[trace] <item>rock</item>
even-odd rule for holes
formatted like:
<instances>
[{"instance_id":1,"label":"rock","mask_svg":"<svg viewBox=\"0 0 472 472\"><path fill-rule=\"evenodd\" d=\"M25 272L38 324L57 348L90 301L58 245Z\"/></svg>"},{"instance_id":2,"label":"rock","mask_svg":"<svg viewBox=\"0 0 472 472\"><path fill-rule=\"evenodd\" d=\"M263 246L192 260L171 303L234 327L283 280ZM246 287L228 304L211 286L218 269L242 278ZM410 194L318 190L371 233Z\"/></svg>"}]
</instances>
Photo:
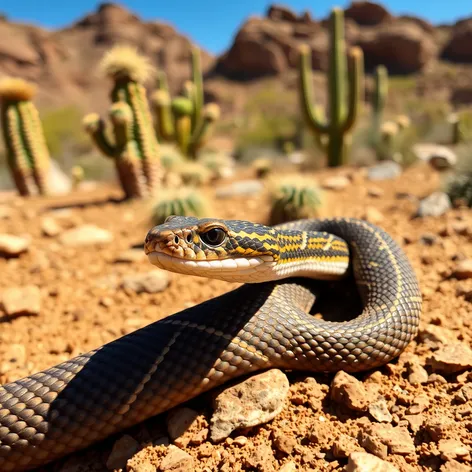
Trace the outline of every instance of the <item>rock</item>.
<instances>
[{"instance_id":1,"label":"rock","mask_svg":"<svg viewBox=\"0 0 472 472\"><path fill-rule=\"evenodd\" d=\"M322 186L324 189L338 191L345 189L349 184L350 186L350 181L347 177L339 175L340 176L333 176L326 179L322 182Z\"/></svg>"},{"instance_id":2,"label":"rock","mask_svg":"<svg viewBox=\"0 0 472 472\"><path fill-rule=\"evenodd\" d=\"M141 262L147 260L147 256L142 249L129 249L121 253L115 258L113 262L118 263L126 263Z\"/></svg>"},{"instance_id":3,"label":"rock","mask_svg":"<svg viewBox=\"0 0 472 472\"><path fill-rule=\"evenodd\" d=\"M62 195L70 193L72 189L72 182L70 178L63 171L55 160L51 158L49 168L47 176L48 188L49 194L54 195Z\"/></svg>"},{"instance_id":4,"label":"rock","mask_svg":"<svg viewBox=\"0 0 472 472\"><path fill-rule=\"evenodd\" d=\"M425 245L430 246L434 245L438 240L438 236L432 233L426 233L422 234L419 240L419 242Z\"/></svg>"},{"instance_id":5,"label":"rock","mask_svg":"<svg viewBox=\"0 0 472 472\"><path fill-rule=\"evenodd\" d=\"M427 361L434 371L443 374L454 374L472 368L472 350L465 343L456 343L452 344L446 345L444 347L433 353L431 357Z\"/></svg>"},{"instance_id":6,"label":"rock","mask_svg":"<svg viewBox=\"0 0 472 472\"><path fill-rule=\"evenodd\" d=\"M271 5L268 10L267 15L271 20L280 21L297 22L298 18L297 14L287 7L280 5Z\"/></svg>"},{"instance_id":7,"label":"rock","mask_svg":"<svg viewBox=\"0 0 472 472\"><path fill-rule=\"evenodd\" d=\"M455 332L445 327L431 324L428 324L420 328L419 333L419 338L422 342L429 341L435 343L447 344L453 342L457 341L457 336Z\"/></svg>"},{"instance_id":8,"label":"rock","mask_svg":"<svg viewBox=\"0 0 472 472\"><path fill-rule=\"evenodd\" d=\"M126 469L126 464L129 459L138 451L139 447L139 443L132 437L128 435L124 435L114 443L112 450L107 460L106 465L108 470L122 469Z\"/></svg>"},{"instance_id":9,"label":"rock","mask_svg":"<svg viewBox=\"0 0 472 472\"><path fill-rule=\"evenodd\" d=\"M420 394L413 399L412 404L406 411L406 414L411 415L418 415L418 414L423 412L429 407L430 403L429 397L425 394Z\"/></svg>"},{"instance_id":10,"label":"rock","mask_svg":"<svg viewBox=\"0 0 472 472\"><path fill-rule=\"evenodd\" d=\"M348 463L346 467L346 472L401 472L394 465L379 458L374 455L364 452L353 452L349 457Z\"/></svg>"},{"instance_id":11,"label":"rock","mask_svg":"<svg viewBox=\"0 0 472 472\"><path fill-rule=\"evenodd\" d=\"M184 434L195 420L198 416L198 412L189 408L181 407L183 408L177 408L173 410L168 414L167 421L167 426L169 435L172 440L174 440Z\"/></svg>"},{"instance_id":12,"label":"rock","mask_svg":"<svg viewBox=\"0 0 472 472\"><path fill-rule=\"evenodd\" d=\"M368 410L370 415L375 419L380 422L384 422L388 423L392 422L393 418L388 408L387 402L384 397L380 397L373 402L369 404Z\"/></svg>"},{"instance_id":13,"label":"rock","mask_svg":"<svg viewBox=\"0 0 472 472\"><path fill-rule=\"evenodd\" d=\"M289 461L282 465L278 471L279 472L296 472L297 470L297 466L295 462L291 461Z\"/></svg>"},{"instance_id":14,"label":"rock","mask_svg":"<svg viewBox=\"0 0 472 472\"><path fill-rule=\"evenodd\" d=\"M412 150L418 159L428 163L435 169L439 171L455 167L457 160L457 155L452 150L445 146L427 143L420 143L413 146Z\"/></svg>"},{"instance_id":15,"label":"rock","mask_svg":"<svg viewBox=\"0 0 472 472\"><path fill-rule=\"evenodd\" d=\"M470 472L470 466L465 464L460 463L455 460L451 460L446 462L439 468L440 472Z\"/></svg>"},{"instance_id":16,"label":"rock","mask_svg":"<svg viewBox=\"0 0 472 472\"><path fill-rule=\"evenodd\" d=\"M41 293L39 287L32 285L28 285L26 286L7 288L2 291L0 300L1 306L7 316L32 315L39 315L41 307Z\"/></svg>"},{"instance_id":17,"label":"rock","mask_svg":"<svg viewBox=\"0 0 472 472\"><path fill-rule=\"evenodd\" d=\"M466 459L470 460L470 449L463 444L459 441L455 439L441 439L438 444L438 448L441 454L441 458L444 460L459 459Z\"/></svg>"},{"instance_id":18,"label":"rock","mask_svg":"<svg viewBox=\"0 0 472 472\"><path fill-rule=\"evenodd\" d=\"M366 67L370 69L382 63L390 72L402 74L409 74L422 70L435 56L438 49L433 37L418 25L411 22L394 21L377 28L367 28L359 32L355 45L360 47L364 53Z\"/></svg>"},{"instance_id":19,"label":"rock","mask_svg":"<svg viewBox=\"0 0 472 472\"><path fill-rule=\"evenodd\" d=\"M373 26L378 25L391 19L392 17L390 13L381 5L373 2L365 1L353 1L345 11L345 19L351 19L359 25L366 26Z\"/></svg>"},{"instance_id":20,"label":"rock","mask_svg":"<svg viewBox=\"0 0 472 472\"><path fill-rule=\"evenodd\" d=\"M105 244L111 242L113 239L113 235L108 231L91 224L85 224L68 230L62 233L59 237L59 241L66 246L78 246L100 244Z\"/></svg>"},{"instance_id":21,"label":"rock","mask_svg":"<svg viewBox=\"0 0 472 472\"><path fill-rule=\"evenodd\" d=\"M408 381L413 385L425 384L428 380L428 374L425 368L418 363L414 362L408 364Z\"/></svg>"},{"instance_id":22,"label":"rock","mask_svg":"<svg viewBox=\"0 0 472 472\"><path fill-rule=\"evenodd\" d=\"M451 207L451 201L449 197L446 193L442 192L434 192L434 193L420 201L417 213L417 216L422 217L430 216L435 217L441 216L447 212Z\"/></svg>"},{"instance_id":23,"label":"rock","mask_svg":"<svg viewBox=\"0 0 472 472\"><path fill-rule=\"evenodd\" d=\"M445 46L442 52L442 57L450 61L457 62L463 62L468 63L472 62L472 18L467 18L469 19L460 20L454 25L451 37Z\"/></svg>"},{"instance_id":24,"label":"rock","mask_svg":"<svg viewBox=\"0 0 472 472\"><path fill-rule=\"evenodd\" d=\"M195 462L192 456L174 445L168 446L168 451L167 455L163 458L160 464L159 470L163 472L186 472L192 470L194 470Z\"/></svg>"},{"instance_id":25,"label":"rock","mask_svg":"<svg viewBox=\"0 0 472 472\"><path fill-rule=\"evenodd\" d=\"M447 439L457 435L456 424L454 420L443 415L436 415L436 416L425 421L424 425L424 429L429 435L434 442L438 442L442 439Z\"/></svg>"},{"instance_id":26,"label":"rock","mask_svg":"<svg viewBox=\"0 0 472 472\"><path fill-rule=\"evenodd\" d=\"M383 180L394 179L401 175L402 171L401 166L397 163L393 161L387 161L378 164L369 168L367 172L367 178L372 181L378 181Z\"/></svg>"},{"instance_id":27,"label":"rock","mask_svg":"<svg viewBox=\"0 0 472 472\"><path fill-rule=\"evenodd\" d=\"M404 414L403 419L407 421L409 425L411 431L415 433L419 431L423 426L425 419L423 415L419 414L420 415L405 415Z\"/></svg>"},{"instance_id":28,"label":"rock","mask_svg":"<svg viewBox=\"0 0 472 472\"><path fill-rule=\"evenodd\" d=\"M416 453L414 443L407 429L403 427L394 427L389 424L376 424L365 425L360 431L360 443L364 448L384 460L390 454L408 455Z\"/></svg>"},{"instance_id":29,"label":"rock","mask_svg":"<svg viewBox=\"0 0 472 472\"><path fill-rule=\"evenodd\" d=\"M281 452L288 455L292 453L294 449L297 445L297 442L295 438L282 433L276 433L273 440L273 444L276 449Z\"/></svg>"},{"instance_id":30,"label":"rock","mask_svg":"<svg viewBox=\"0 0 472 472\"><path fill-rule=\"evenodd\" d=\"M472 259L466 259L461 261L460 261L453 270L453 276L457 278L458 279L468 279L472 278Z\"/></svg>"},{"instance_id":31,"label":"rock","mask_svg":"<svg viewBox=\"0 0 472 472\"><path fill-rule=\"evenodd\" d=\"M379 198L383 196L385 192L384 191L384 190L378 187L370 187L367 191L368 196L375 198Z\"/></svg>"},{"instance_id":32,"label":"rock","mask_svg":"<svg viewBox=\"0 0 472 472\"><path fill-rule=\"evenodd\" d=\"M369 405L369 401L367 391L362 382L361 382L352 376L343 371L340 371L336 373L331 384L331 399L336 402L356 411L366 411Z\"/></svg>"},{"instance_id":33,"label":"rock","mask_svg":"<svg viewBox=\"0 0 472 472\"><path fill-rule=\"evenodd\" d=\"M235 182L230 185L224 187L220 187L216 189L216 198L231 198L237 196L250 196L255 195L259 193L263 190L263 184L258 180L248 180L242 181Z\"/></svg>"},{"instance_id":34,"label":"rock","mask_svg":"<svg viewBox=\"0 0 472 472\"><path fill-rule=\"evenodd\" d=\"M46 217L42 219L41 224L41 229L44 235L51 237L57 236L61 231L62 229L61 227L55 219L51 217Z\"/></svg>"},{"instance_id":35,"label":"rock","mask_svg":"<svg viewBox=\"0 0 472 472\"><path fill-rule=\"evenodd\" d=\"M341 434L334 442L332 447L332 451L335 458L345 458L349 456L355 452L359 452L364 451L359 445L356 439L346 434Z\"/></svg>"},{"instance_id":36,"label":"rock","mask_svg":"<svg viewBox=\"0 0 472 472\"><path fill-rule=\"evenodd\" d=\"M455 394L454 399L455 403L463 404L467 402L472 401L472 385L468 384L464 386Z\"/></svg>"},{"instance_id":37,"label":"rock","mask_svg":"<svg viewBox=\"0 0 472 472\"><path fill-rule=\"evenodd\" d=\"M220 441L227 438L235 429L251 427L265 423L276 417L283 409L289 390L289 383L285 374L276 368L251 377L227 388L217 395L213 403L215 410L211 418L210 431L212 441Z\"/></svg>"},{"instance_id":38,"label":"rock","mask_svg":"<svg viewBox=\"0 0 472 472\"><path fill-rule=\"evenodd\" d=\"M30 240L26 238L16 236L8 234L0 234L0 256L15 257L29 250Z\"/></svg>"},{"instance_id":39,"label":"rock","mask_svg":"<svg viewBox=\"0 0 472 472\"><path fill-rule=\"evenodd\" d=\"M384 217L382 213L374 207L366 207L365 212L362 218L369 222L373 224L377 224L381 223L384 219Z\"/></svg>"},{"instance_id":40,"label":"rock","mask_svg":"<svg viewBox=\"0 0 472 472\"><path fill-rule=\"evenodd\" d=\"M157 269L149 272L130 275L126 276L121 283L121 288L131 290L137 293L159 293L166 289L169 284L169 276L167 272L163 270Z\"/></svg>"}]
</instances>

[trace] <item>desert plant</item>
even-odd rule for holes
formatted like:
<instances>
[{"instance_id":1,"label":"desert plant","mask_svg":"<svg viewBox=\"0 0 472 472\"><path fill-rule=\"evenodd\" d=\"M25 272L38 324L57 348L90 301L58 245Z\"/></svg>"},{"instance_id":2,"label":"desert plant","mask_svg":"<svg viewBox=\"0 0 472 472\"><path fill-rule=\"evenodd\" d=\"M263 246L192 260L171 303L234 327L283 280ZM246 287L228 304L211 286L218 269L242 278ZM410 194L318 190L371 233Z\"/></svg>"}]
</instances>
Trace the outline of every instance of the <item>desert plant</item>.
<instances>
[{"instance_id":1,"label":"desert plant","mask_svg":"<svg viewBox=\"0 0 472 472\"><path fill-rule=\"evenodd\" d=\"M120 181L127 198L143 197L155 193L159 185L161 174L159 155L159 146L154 133L152 118L143 84L153 72L152 67L147 58L139 55L136 49L126 46L114 46L102 59L101 68L105 75L113 81L113 87L111 93L112 104L109 111L109 115L113 128L114 142L110 141L106 133L105 123L98 114L93 113L85 116L83 122L86 130L102 153L114 160Z\"/></svg>"},{"instance_id":2,"label":"desert plant","mask_svg":"<svg viewBox=\"0 0 472 472\"><path fill-rule=\"evenodd\" d=\"M271 202L271 209L269 219L269 224L273 225L295 220L307 218L315 218L320 216L320 211L324 204L324 198L322 190L311 180L305 179L299 176L283 178L282 180L273 182L270 194Z\"/></svg>"},{"instance_id":3,"label":"desert plant","mask_svg":"<svg viewBox=\"0 0 472 472\"><path fill-rule=\"evenodd\" d=\"M45 141L44 134L38 111L32 101L37 88L31 83L19 78L5 78L0 83L0 98L1 106L0 110L3 136L6 150L8 166L20 196L28 196L38 193L42 195L47 193L47 182L50 163L50 155Z\"/></svg>"},{"instance_id":4,"label":"desert plant","mask_svg":"<svg viewBox=\"0 0 472 472\"><path fill-rule=\"evenodd\" d=\"M174 215L183 216L190 216L203 217L208 215L209 204L202 194L193 188L184 188L175 189L167 189L160 194L152 209L151 219L153 225L158 225L163 223L167 217Z\"/></svg>"},{"instance_id":5,"label":"desert plant","mask_svg":"<svg viewBox=\"0 0 472 472\"><path fill-rule=\"evenodd\" d=\"M472 172L468 172L470 173L458 174L450 179L446 186L446 190L452 202L456 204L461 203L471 208L472 208Z\"/></svg>"},{"instance_id":6,"label":"desert plant","mask_svg":"<svg viewBox=\"0 0 472 472\"><path fill-rule=\"evenodd\" d=\"M172 99L169 92L165 74L160 72L157 82L157 89L152 96L152 103L155 116L155 129L158 139L162 142L175 142L183 154L192 159L196 159L198 153L207 141L212 132L214 123L219 119L220 113L219 105L211 102L204 107L203 82L201 64L201 54L199 48L193 47L191 51L192 75L192 81L187 81L184 85L183 95Z\"/></svg>"},{"instance_id":7,"label":"desert plant","mask_svg":"<svg viewBox=\"0 0 472 472\"><path fill-rule=\"evenodd\" d=\"M79 187L80 183L84 181L85 173L83 167L77 165L72 167L71 171L72 187L73 189L77 189Z\"/></svg>"},{"instance_id":8,"label":"desert plant","mask_svg":"<svg viewBox=\"0 0 472 472\"><path fill-rule=\"evenodd\" d=\"M328 159L328 166L335 167L347 163L348 146L351 130L355 124L360 109L364 78L363 67L363 54L361 48L353 47L347 55L344 34L344 11L339 8L334 8L331 13L329 30L330 38L330 45L328 79L328 87L329 119L325 118L318 108L313 105L313 89L311 81L311 50L307 45L303 45L300 49L299 71L300 81L300 95L303 114L308 125L313 132L321 137L320 141L325 145ZM350 88L346 102L346 88Z\"/></svg>"},{"instance_id":9,"label":"desert plant","mask_svg":"<svg viewBox=\"0 0 472 472\"><path fill-rule=\"evenodd\" d=\"M185 185L200 186L204 185L209 183L212 178L212 174L211 170L199 162L185 162L177 166L174 170L181 177L182 181Z\"/></svg>"},{"instance_id":10,"label":"desert plant","mask_svg":"<svg viewBox=\"0 0 472 472\"><path fill-rule=\"evenodd\" d=\"M218 179L231 176L233 174L234 162L233 158L229 154L222 152L208 151L210 152L201 153L198 158L198 162L199 162L211 172L213 179Z\"/></svg>"},{"instance_id":11,"label":"desert plant","mask_svg":"<svg viewBox=\"0 0 472 472\"><path fill-rule=\"evenodd\" d=\"M372 144L375 150L380 145L381 141L381 129L383 121L383 117L388 90L388 72L385 66L381 65L375 69L374 80L374 90L372 96Z\"/></svg>"}]
</instances>

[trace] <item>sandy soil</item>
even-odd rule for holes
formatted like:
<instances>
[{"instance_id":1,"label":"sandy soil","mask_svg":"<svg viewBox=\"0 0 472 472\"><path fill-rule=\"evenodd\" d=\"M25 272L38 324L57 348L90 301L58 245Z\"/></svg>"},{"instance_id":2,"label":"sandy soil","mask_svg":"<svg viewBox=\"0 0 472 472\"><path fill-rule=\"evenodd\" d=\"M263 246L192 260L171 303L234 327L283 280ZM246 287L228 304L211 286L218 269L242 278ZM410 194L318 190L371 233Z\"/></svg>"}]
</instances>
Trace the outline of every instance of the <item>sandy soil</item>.
<instances>
[{"instance_id":1,"label":"sandy soil","mask_svg":"<svg viewBox=\"0 0 472 472\"><path fill-rule=\"evenodd\" d=\"M1 233L31 236L31 250L18 258L0 260L0 292L9 287L31 284L40 287L42 304L39 316L22 316L2 322L0 333L0 383L6 383L48 367L101 345L158 319L232 289L237 285L186 276L170 275L171 283L164 292L156 294L137 293L115 288L113 281L126 275L149 271L151 267L146 259L129 263L115 263L115 259L131 246L141 243L149 227L149 207L139 202L119 204L107 201L110 195L118 196L116 189L104 188L90 193L77 193L69 197L29 201L13 198L4 204L10 209L10 216L0 220ZM458 392L472 380L471 368L454 374L434 373L427 364L427 358L444 344L458 341L470 347L472 336L472 279L458 280L451 276L458 261L472 256L472 211L456 208L439 218L412 219L418 204L415 198L427 195L438 186L438 177L431 169L420 167L411 169L395 181L367 182L360 170L324 171L315 177L322 179L327 175L343 173L351 176L352 182L345 190L328 192L326 214L375 218L404 248L418 274L424 298L424 309L419 336L396 361L378 370L356 376L366 384L376 383L393 416L392 425L405 427L413 440L416 452L408 454L389 453L387 459L402 471L471 470L471 456L441 453L440 440L452 438L470 450L472 443L472 396L459 401ZM294 470L343 470L347 461L339 451L339 443L362 451L357 434L376 421L367 413L356 412L332 402L329 393L332 376L292 373L289 400L283 412L270 423L245 432L249 440L242 445L237 433L221 444L212 444L209 440L182 447L195 458L197 471L251 471ZM56 237L43 236L41 228L43 219L51 215L65 227L91 223L111 231L115 237L112 243L77 248L63 247ZM266 222L269 210L267 194L256 197L215 201L212 216ZM44 469L81 472L103 471L116 437ZM166 434L164 414L128 431L143 447ZM413 362L425 367L429 375L428 382L417 385L411 383L409 366ZM207 401L200 399L191 403L202 415L199 423L204 430L211 412ZM92 201L97 202L60 211L53 208ZM410 410L419 397L426 400L425 406ZM139 454L156 455L155 448L149 446ZM438 423L449 426L438 433L433 426ZM209 188L204 190L211 198L215 189ZM382 196L372 196L379 188Z\"/></svg>"}]
</instances>

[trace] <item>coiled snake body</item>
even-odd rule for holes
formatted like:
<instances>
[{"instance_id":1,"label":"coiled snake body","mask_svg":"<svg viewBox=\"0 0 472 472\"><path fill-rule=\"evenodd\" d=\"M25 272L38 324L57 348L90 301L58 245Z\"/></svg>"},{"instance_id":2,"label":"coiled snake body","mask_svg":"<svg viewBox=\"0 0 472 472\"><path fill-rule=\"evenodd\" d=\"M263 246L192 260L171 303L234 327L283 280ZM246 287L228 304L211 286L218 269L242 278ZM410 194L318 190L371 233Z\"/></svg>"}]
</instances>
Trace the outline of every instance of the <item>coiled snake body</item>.
<instances>
[{"instance_id":1,"label":"coiled snake body","mask_svg":"<svg viewBox=\"0 0 472 472\"><path fill-rule=\"evenodd\" d=\"M384 231L364 221L352 219L304 220L287 224L274 229L248 223L175 217L148 232L145 248L151 262L171 270L232 280L263 282L249 284L166 318L94 350L44 371L0 387L0 468L2 472L29 470L87 446L186 401L235 377L271 367L322 372L366 370L385 363L399 355L416 333L421 309L421 296L415 275L404 253ZM309 314L315 298L309 276L331 279L338 278L346 272L348 259L363 303L363 312L354 319L343 322L333 322L317 319Z\"/></svg>"}]
</instances>

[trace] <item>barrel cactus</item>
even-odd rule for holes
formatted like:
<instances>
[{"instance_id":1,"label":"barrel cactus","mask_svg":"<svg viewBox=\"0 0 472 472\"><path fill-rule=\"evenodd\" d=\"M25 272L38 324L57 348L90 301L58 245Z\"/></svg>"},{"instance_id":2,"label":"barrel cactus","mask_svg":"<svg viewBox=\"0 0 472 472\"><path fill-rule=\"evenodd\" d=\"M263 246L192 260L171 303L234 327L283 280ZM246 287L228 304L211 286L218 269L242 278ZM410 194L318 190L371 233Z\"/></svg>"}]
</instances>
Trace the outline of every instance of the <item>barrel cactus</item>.
<instances>
[{"instance_id":1,"label":"barrel cactus","mask_svg":"<svg viewBox=\"0 0 472 472\"><path fill-rule=\"evenodd\" d=\"M3 136L7 153L7 162L15 184L20 195L27 196L38 194L42 195L47 194L48 188L47 182L50 163L50 157L38 111L32 101L37 88L31 83L19 78L5 78L0 83L0 108Z\"/></svg>"},{"instance_id":2,"label":"barrel cactus","mask_svg":"<svg viewBox=\"0 0 472 472\"><path fill-rule=\"evenodd\" d=\"M183 187L178 189L167 189L159 194L159 198L152 208L152 212L151 221L153 225L158 225L163 223L167 217L174 215L183 216L192 216L201 217L208 216L208 211L209 205L207 200L196 189Z\"/></svg>"},{"instance_id":3,"label":"barrel cactus","mask_svg":"<svg viewBox=\"0 0 472 472\"><path fill-rule=\"evenodd\" d=\"M120 182L127 198L139 198L154 194L159 186L161 178L161 169L159 155L159 147L154 131L151 112L146 96L146 91L143 85L153 73L153 69L147 58L139 55L136 49L126 46L115 46L105 55L101 63L101 68L104 73L113 83L111 94L112 105L109 110L109 116L113 129L114 141L110 141L106 132L106 126L104 121L98 114L92 113L85 116L83 122L85 129L90 135L96 145L104 155L114 160Z\"/></svg>"},{"instance_id":4,"label":"barrel cactus","mask_svg":"<svg viewBox=\"0 0 472 472\"><path fill-rule=\"evenodd\" d=\"M308 126L314 133L318 143L326 150L329 167L336 167L347 163L348 153L348 148L351 138L350 133L356 122L360 109L364 78L363 55L361 48L353 47L346 55L346 46L344 34L344 11L340 8L334 8L331 13L329 26L330 44L328 79L328 101L329 113L323 113L313 102L313 91L311 73L311 49L305 44L300 49L300 58L299 67L301 104L305 120ZM348 58L350 63L348 68Z\"/></svg>"},{"instance_id":5,"label":"barrel cactus","mask_svg":"<svg viewBox=\"0 0 472 472\"><path fill-rule=\"evenodd\" d=\"M321 216L321 211L324 205L324 196L322 190L311 180L297 176L287 178L272 184L271 197L272 202L269 220L269 224L274 225L305 218L315 218Z\"/></svg>"},{"instance_id":6,"label":"barrel cactus","mask_svg":"<svg viewBox=\"0 0 472 472\"><path fill-rule=\"evenodd\" d=\"M215 122L219 119L220 113L219 105L211 102L204 107L203 79L202 74L200 49L194 46L191 51L192 73L192 79L184 84L182 97L171 98L164 72L159 73L157 84L157 89L152 96L152 103L155 115L155 131L160 142L174 142L184 155L195 160L199 151L205 144L210 136Z\"/></svg>"}]
</instances>

